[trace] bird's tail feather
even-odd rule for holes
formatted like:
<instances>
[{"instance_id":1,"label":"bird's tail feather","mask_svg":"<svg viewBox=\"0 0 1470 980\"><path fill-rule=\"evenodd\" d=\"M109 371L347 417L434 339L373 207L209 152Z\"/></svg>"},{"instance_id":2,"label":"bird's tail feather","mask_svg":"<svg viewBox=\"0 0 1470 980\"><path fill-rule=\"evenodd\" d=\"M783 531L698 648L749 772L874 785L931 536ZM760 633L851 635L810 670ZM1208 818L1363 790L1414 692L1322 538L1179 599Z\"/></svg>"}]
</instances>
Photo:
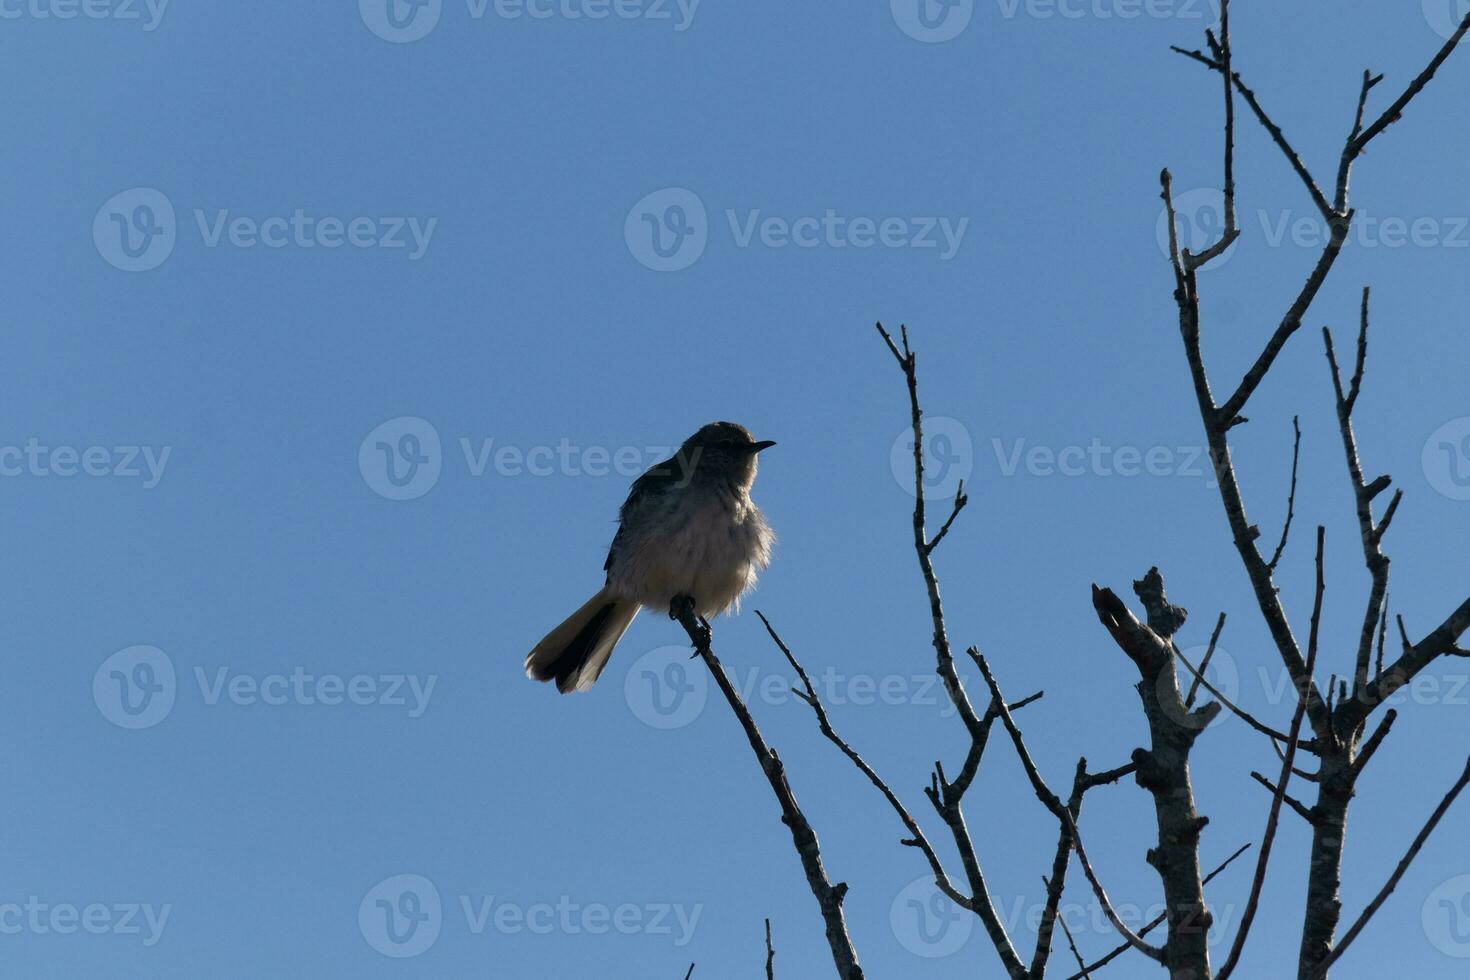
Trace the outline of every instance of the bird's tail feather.
<instances>
[{"instance_id":1,"label":"bird's tail feather","mask_svg":"<svg viewBox=\"0 0 1470 980\"><path fill-rule=\"evenodd\" d=\"M560 693L589 690L604 668L616 644L641 608L637 602L615 596L605 587L539 642L525 658L526 674L533 679L542 681L555 680Z\"/></svg>"}]
</instances>

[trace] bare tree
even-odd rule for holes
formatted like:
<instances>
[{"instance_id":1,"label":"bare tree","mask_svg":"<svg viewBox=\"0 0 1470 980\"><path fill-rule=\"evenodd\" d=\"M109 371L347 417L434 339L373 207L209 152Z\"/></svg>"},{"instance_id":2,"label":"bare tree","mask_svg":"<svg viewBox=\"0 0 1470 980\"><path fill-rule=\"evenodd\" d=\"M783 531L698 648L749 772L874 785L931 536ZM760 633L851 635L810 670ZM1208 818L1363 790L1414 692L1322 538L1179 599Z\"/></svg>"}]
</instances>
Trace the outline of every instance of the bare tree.
<instances>
[{"instance_id":1,"label":"bare tree","mask_svg":"<svg viewBox=\"0 0 1470 980\"><path fill-rule=\"evenodd\" d=\"M1313 831L1297 980L1320 980L1361 934L1470 779L1470 762L1426 819L1392 875L1339 939L1341 875L1349 812L1361 774L1391 731L1397 712L1380 710L1386 699L1441 657L1470 657L1457 643L1470 626L1470 597L1416 642L1399 618L1400 651L1386 663L1389 561L1382 544L1403 496L1396 490L1378 516L1374 504L1392 483L1388 476L1366 479L1354 437L1353 414L1366 376L1370 291L1362 291L1355 357L1346 377L1328 329L1322 333L1370 588L1349 673L1322 686L1317 675L1325 586L1326 534L1319 525L1315 542L1315 587L1304 649L1281 602L1275 574L1289 541L1295 510L1301 432L1296 423L1286 521L1269 558L1262 553L1231 458L1230 433L1248 420L1243 410L1301 324L1346 243L1354 217L1348 198L1352 166L1374 140L1398 120L1470 31L1470 14L1422 70L1382 112L1370 119L1369 96L1384 77L1365 72L1329 199L1237 69L1231 49L1229 1L1223 0L1218 34L1206 31L1207 51L1173 49L1221 76L1224 108L1223 189L1225 221L1221 237L1196 255L1177 241L1170 173L1161 173L1180 333L1228 528L1259 610L1296 697L1284 727L1256 718L1211 685L1204 675L1226 619L1221 613L1201 663L1192 664L1173 641L1187 612L1168 600L1160 570L1151 567L1132 587L1145 616L1141 621L1111 589L1093 586L1092 602L1098 620L1133 667L1150 741L1124 764L1097 772L1079 759L1065 800L1051 788L1031 758L1016 715L1042 694L1009 702L985 657L972 645L965 652L987 687L974 701L958 674L933 557L969 501L962 484L940 529L930 537L917 358L904 328L896 339L879 324L878 331L904 377L914 446L913 544L930 611L935 667L966 734L964 755L957 768L935 761L923 790L960 863L954 875L905 802L837 731L802 665L765 616L761 620L800 681L796 693L812 710L819 730L881 795L904 828L902 844L919 852L941 893L978 919L1010 980L1040 980L1046 975L1059 921L1077 969L1067 980L1092 977L1118 957L1135 952L1163 967L1172 980L1224 980L1234 973L1253 929L1282 813L1288 808ZM1238 239L1234 163L1236 98L1242 99L1279 148L1331 231L1307 279L1246 373L1222 401L1214 395L1202 349L1198 273ZM1207 884L1247 850L1243 846L1205 875L1199 845L1209 818L1197 813L1189 761L1194 743L1222 710L1234 713L1277 751L1281 767L1276 775L1249 774L1272 791L1245 910L1222 964L1211 964ZM964 805L997 722L1016 753L1037 800L1057 823L1057 841L1045 882L1045 902L1029 957L1018 948L989 893L978 848L966 824ZM1130 776L1152 799L1158 842L1146 855L1160 879L1166 913L1135 933L1123 922L1089 857L1079 827L1085 795ZM769 747L712 650L709 625L693 615L691 602L674 611L738 718L780 805L823 920L839 978L864 976L842 912L847 886L828 879L815 833L796 803L778 755ZM1074 854L1086 883L1121 941L1107 956L1088 964L1057 914ZM1316 786L1316 801L1309 806L1292 794L1293 779ZM1157 945L1145 938L1162 924L1165 934ZM1300 765L1307 756L1318 760L1314 771ZM767 927L767 976L773 971ZM1202 687L1213 699L1195 706Z\"/></svg>"}]
</instances>

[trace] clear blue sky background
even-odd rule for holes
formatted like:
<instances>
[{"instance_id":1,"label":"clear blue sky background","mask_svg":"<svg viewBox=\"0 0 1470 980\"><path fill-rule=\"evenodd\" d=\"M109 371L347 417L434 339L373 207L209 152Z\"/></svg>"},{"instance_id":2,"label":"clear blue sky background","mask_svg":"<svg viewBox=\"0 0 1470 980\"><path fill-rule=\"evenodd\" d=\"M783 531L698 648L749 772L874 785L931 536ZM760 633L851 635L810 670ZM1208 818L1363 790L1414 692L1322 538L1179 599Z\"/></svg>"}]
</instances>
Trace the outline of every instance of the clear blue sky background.
<instances>
[{"instance_id":1,"label":"clear blue sky background","mask_svg":"<svg viewBox=\"0 0 1470 980\"><path fill-rule=\"evenodd\" d=\"M525 650L595 589L627 475L593 475L599 450L669 446L709 419L734 418L781 444L764 458L757 494L781 541L755 599L814 673L835 671L833 720L901 792L958 870L920 791L934 758L958 765L963 731L933 699L927 611L909 540L910 496L889 463L908 413L899 376L871 323L910 324L929 412L955 420L937 450L971 473L972 503L937 556L955 642L982 646L1011 695L1047 690L1021 717L1039 765L1060 790L1083 752L1097 769L1120 765L1145 735L1129 666L1093 617L1090 582L1120 591L1154 563L1192 617L1180 640L1193 647L1228 609L1221 664L1247 707L1284 726L1275 661L1194 448L1201 442L1157 234L1159 167L1171 166L1180 192L1219 185L1219 82L1167 48L1198 45L1212 17L1201 1L1126 20L1105 0L1073 17L984 0L954 39L928 44L905 34L888 4L700 3L685 31L672 19L509 18L445 0L435 29L412 44L377 37L353 2L169 5L160 21L47 17L8 1L0 20L6 281L0 447L107 447L92 469L122 463L119 445L171 450L160 479L37 473L12 453L0 487L8 676L0 689L6 855L0 903L45 904L38 920L0 917L0 973L13 977L614 978L754 978L763 967L762 918L773 920L779 977L829 975L820 922L774 802L733 719L689 663L680 726L658 729L648 679L675 679L676 626L640 617L592 694L563 698L521 676ZM1322 672L1345 670L1366 589L1317 328L1331 322L1348 341L1362 284L1376 286L1373 356L1357 422L1367 469L1394 473L1407 495L1391 535L1393 607L1421 634L1465 597L1470 510L1430 434L1468 415L1469 58L1458 58L1359 165L1353 190L1362 216L1432 221L1418 245L1356 240L1235 436L1252 516L1273 539L1284 510L1292 413L1304 427L1298 532L1282 564L1283 599L1305 633L1312 526L1326 523L1331 566ZM744 685L821 839L830 874L850 883L849 927L871 977L995 977L1000 969L981 932L922 934L905 890L926 870L890 812L783 691L781 658L750 613L716 623L717 648ZM1442 42L1417 3L1314 2L1236 10L1236 61L1324 182L1335 165L1363 67L1386 72L1381 108ZM1306 196L1258 125L1242 116L1238 159L1244 239L1226 264L1204 276L1207 352L1222 388L1253 358L1316 256L1279 223L1312 216ZM1447 682L1415 698L1359 790L1345 875L1347 916L1369 899L1465 759L1470 692L1461 662L1435 669ZM1455 810L1335 976L1461 976L1470 915L1445 910L1468 892L1465 807ZM1024 949L1056 834L1005 745L994 743L967 808L993 890ZM1227 721L1199 742L1195 772L1208 864L1260 835L1269 798L1247 775L1275 764L1268 745ZM292 216L438 219L427 249L211 246L194 218ZM956 255L939 248L742 245L727 218L823 216L969 220ZM1090 795L1083 827L1113 896L1136 909L1158 902L1150 799L1130 783ZM208 691L220 669L258 682L276 674L436 678L426 706L254 702ZM1243 976L1283 977L1299 934L1307 834L1289 813ZM706 209L707 247L686 269L651 271L635 204L663 188L688 188ZM441 439L438 481L416 500L390 500L370 431L404 415L425 419ZM379 884L401 873L424 876L442 899L438 938L415 957L384 957ZM175 670L171 711L140 731L122 728L109 656L140 644L158 648ZM1089 446L1166 450L1165 475L1058 474L1004 465L1013 448ZM155 269L124 272L111 214L133 221L137 187L157 189L176 210L173 249ZM577 449L547 474L467 466L460 444ZM1114 944L1075 882L1066 893L1079 944L1094 956ZM1251 875L1242 862L1208 891L1232 933ZM171 907L159 941L114 928L126 903ZM95 905L101 935L52 931L51 907ZM576 907L534 930L538 903ZM658 906L699 914L690 935ZM1154 975L1135 958L1102 976ZM493 915L477 933L460 900Z\"/></svg>"}]
</instances>

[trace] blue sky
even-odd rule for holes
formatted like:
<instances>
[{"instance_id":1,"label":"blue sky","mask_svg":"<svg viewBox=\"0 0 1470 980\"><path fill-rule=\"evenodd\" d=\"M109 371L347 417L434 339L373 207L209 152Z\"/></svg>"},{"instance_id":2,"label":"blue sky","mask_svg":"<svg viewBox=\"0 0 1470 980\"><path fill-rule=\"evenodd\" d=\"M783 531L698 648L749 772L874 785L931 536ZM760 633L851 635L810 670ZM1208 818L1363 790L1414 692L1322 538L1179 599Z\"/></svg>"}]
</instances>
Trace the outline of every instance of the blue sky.
<instances>
[{"instance_id":1,"label":"blue sky","mask_svg":"<svg viewBox=\"0 0 1470 980\"><path fill-rule=\"evenodd\" d=\"M748 746L667 620L640 617L591 695L562 698L521 676L525 650L597 588L616 511L634 474L709 419L733 418L772 440L755 492L780 537L776 560L753 598L820 680L838 726L940 835L920 791L933 760L960 758L963 732L937 696L901 466L907 403L873 321L911 327L945 492L966 473L973 501L937 555L955 643L980 645L1009 693L1048 692L1020 716L1039 766L1059 789L1083 752L1097 769L1120 765L1145 735L1127 665L1091 613L1088 585L1127 586L1154 563L1191 617L1180 644L1203 645L1219 610L1229 611L1218 675L1250 709L1284 726L1290 710L1209 480L1160 246L1157 172L1169 165L1187 217L1207 230L1219 181L1219 82L1167 46L1197 46L1214 15L1204 0L984 0L937 19L891 4L433 2L420 11L349 2L251 5L0 0L7 291L0 459L9 676L0 691L9 859L0 889L0 960L8 977L616 978L757 976L769 916L782 978L830 971L815 905ZM1360 286L1375 285L1372 360L1356 423L1367 470L1394 474L1407 495L1390 537L1393 608L1422 633L1465 597L1470 466L1467 61L1458 58L1358 165L1353 189L1362 229L1234 437L1251 515L1272 536L1283 515L1293 413L1304 431L1297 531L1279 576L1289 612L1306 623L1313 524L1329 528L1324 673L1346 668L1366 588L1317 328L1353 329ZM848 899L850 929L870 976L987 977L999 968L980 931L926 909L925 867L880 799L819 735L758 621L748 613L716 623L716 644L781 756ZM1363 68L1387 72L1380 108L1439 46L1454 1L1384 5L1355 1L1236 9L1236 62L1323 180L1335 165ZM1262 130L1242 116L1237 143L1243 241L1203 279L1206 351L1221 386L1245 370L1315 259L1311 204ZM1343 888L1348 916L1369 899L1465 759L1470 690L1464 665L1447 664L1406 697L1395 733L1359 788ZM1470 949L1470 867L1457 808L1336 976L1457 976ZM996 898L1025 949L1056 833L1004 745L994 744L967 809ZM1260 835L1269 798L1247 775L1274 764L1268 745L1227 720L1198 743L1195 771L1207 865ZM1149 798L1129 783L1090 795L1082 826L1113 897L1145 915L1159 902ZM1288 813L1244 971L1263 977L1294 956L1304 888L1306 828ZM1115 941L1075 884L1066 904L1081 948L1099 954ZM1250 883L1243 863L1208 890L1229 939ZM1136 960L1101 975L1150 975Z\"/></svg>"}]
</instances>

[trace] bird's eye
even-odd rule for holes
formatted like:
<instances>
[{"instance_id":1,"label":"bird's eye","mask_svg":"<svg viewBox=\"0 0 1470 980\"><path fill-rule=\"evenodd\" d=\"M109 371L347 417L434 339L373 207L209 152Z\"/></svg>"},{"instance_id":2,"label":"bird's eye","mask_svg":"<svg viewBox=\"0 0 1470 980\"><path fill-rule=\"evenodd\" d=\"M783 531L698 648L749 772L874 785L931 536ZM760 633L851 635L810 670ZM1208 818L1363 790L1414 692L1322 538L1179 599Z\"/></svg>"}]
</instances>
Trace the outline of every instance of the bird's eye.
<instances>
[{"instance_id":1,"label":"bird's eye","mask_svg":"<svg viewBox=\"0 0 1470 980\"><path fill-rule=\"evenodd\" d=\"M722 448L733 448L734 444L733 440L727 439L718 441L717 445Z\"/></svg>"}]
</instances>

